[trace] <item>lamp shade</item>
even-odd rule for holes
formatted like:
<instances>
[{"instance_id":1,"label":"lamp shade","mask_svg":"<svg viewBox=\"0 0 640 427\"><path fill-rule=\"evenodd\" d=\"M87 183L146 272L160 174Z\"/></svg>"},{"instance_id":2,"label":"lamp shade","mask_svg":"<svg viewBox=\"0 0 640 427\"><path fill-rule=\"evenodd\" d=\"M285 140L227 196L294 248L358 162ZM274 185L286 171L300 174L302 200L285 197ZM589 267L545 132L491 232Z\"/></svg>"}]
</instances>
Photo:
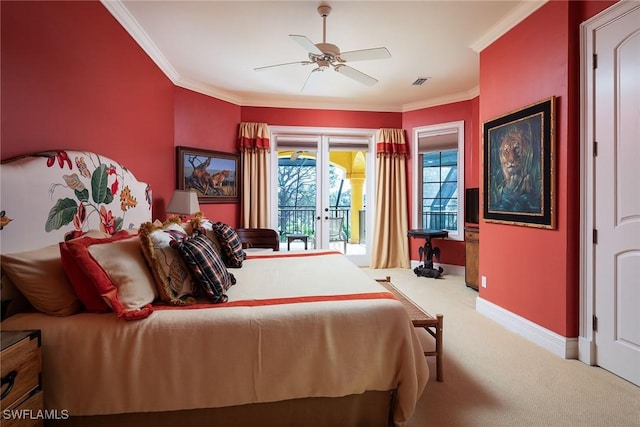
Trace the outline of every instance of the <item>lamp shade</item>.
<instances>
[{"instance_id":1,"label":"lamp shade","mask_svg":"<svg viewBox=\"0 0 640 427\"><path fill-rule=\"evenodd\" d=\"M167 213L172 213L186 215L192 215L200 211L197 195L196 191L182 190L175 190L167 209Z\"/></svg>"}]
</instances>

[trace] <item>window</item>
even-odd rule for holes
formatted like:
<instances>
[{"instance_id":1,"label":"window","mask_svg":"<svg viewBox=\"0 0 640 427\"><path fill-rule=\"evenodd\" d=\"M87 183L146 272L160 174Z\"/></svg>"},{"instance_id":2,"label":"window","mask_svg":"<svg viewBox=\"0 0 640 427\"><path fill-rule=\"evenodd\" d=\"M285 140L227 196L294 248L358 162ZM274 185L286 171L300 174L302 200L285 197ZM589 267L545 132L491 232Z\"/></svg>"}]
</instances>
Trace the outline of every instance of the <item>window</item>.
<instances>
[{"instance_id":1,"label":"window","mask_svg":"<svg viewBox=\"0 0 640 427\"><path fill-rule=\"evenodd\" d=\"M420 228L437 229L444 229L450 231L457 231L458 225L457 221L458 203L458 174L457 159L458 149L420 153L421 174L422 192L421 203L419 203L419 220Z\"/></svg>"},{"instance_id":2,"label":"window","mask_svg":"<svg viewBox=\"0 0 640 427\"><path fill-rule=\"evenodd\" d=\"M454 122L414 129L413 152L414 172L414 203L413 228L442 229L449 231L449 237L456 240L463 240L464 215L463 217L464 199L464 122Z\"/></svg>"}]
</instances>

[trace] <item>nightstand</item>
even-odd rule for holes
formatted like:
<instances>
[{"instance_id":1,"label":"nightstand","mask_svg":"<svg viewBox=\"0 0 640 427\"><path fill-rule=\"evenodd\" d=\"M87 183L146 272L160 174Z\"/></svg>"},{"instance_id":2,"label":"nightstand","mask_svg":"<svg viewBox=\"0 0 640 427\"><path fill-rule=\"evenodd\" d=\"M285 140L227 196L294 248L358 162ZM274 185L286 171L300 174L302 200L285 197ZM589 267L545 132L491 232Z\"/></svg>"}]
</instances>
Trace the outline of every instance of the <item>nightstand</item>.
<instances>
[{"instance_id":1,"label":"nightstand","mask_svg":"<svg viewBox=\"0 0 640 427\"><path fill-rule=\"evenodd\" d=\"M42 412L44 408L41 384L41 335L39 330L31 330L29 331L0 331L0 366L2 382L1 388L0 415L2 427L17 426L43 426Z\"/></svg>"}]
</instances>

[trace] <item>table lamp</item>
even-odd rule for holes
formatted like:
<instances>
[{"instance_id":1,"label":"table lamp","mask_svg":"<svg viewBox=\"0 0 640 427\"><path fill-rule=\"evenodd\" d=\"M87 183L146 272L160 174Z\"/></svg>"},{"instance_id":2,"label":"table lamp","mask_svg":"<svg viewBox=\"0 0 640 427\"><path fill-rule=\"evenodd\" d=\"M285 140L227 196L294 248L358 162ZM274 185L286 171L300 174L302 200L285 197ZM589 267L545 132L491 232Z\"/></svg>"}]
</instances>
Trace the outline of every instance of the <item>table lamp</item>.
<instances>
[{"instance_id":1,"label":"table lamp","mask_svg":"<svg viewBox=\"0 0 640 427\"><path fill-rule=\"evenodd\" d=\"M193 215L200 211L197 194L195 191L185 190L175 190L173 194L170 202L166 209L168 213L178 214L182 220L185 220L187 215Z\"/></svg>"}]
</instances>

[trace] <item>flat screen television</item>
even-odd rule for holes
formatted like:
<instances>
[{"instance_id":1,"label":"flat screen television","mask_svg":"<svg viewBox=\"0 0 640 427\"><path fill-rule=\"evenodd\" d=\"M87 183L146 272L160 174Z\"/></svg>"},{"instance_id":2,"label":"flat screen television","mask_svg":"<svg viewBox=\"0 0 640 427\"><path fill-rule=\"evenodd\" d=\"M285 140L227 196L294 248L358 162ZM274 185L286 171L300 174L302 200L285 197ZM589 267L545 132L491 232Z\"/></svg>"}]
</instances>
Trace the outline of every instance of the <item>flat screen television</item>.
<instances>
[{"instance_id":1,"label":"flat screen television","mask_svg":"<svg viewBox=\"0 0 640 427\"><path fill-rule=\"evenodd\" d=\"M478 224L479 222L479 188L466 188L465 191L465 223Z\"/></svg>"}]
</instances>

